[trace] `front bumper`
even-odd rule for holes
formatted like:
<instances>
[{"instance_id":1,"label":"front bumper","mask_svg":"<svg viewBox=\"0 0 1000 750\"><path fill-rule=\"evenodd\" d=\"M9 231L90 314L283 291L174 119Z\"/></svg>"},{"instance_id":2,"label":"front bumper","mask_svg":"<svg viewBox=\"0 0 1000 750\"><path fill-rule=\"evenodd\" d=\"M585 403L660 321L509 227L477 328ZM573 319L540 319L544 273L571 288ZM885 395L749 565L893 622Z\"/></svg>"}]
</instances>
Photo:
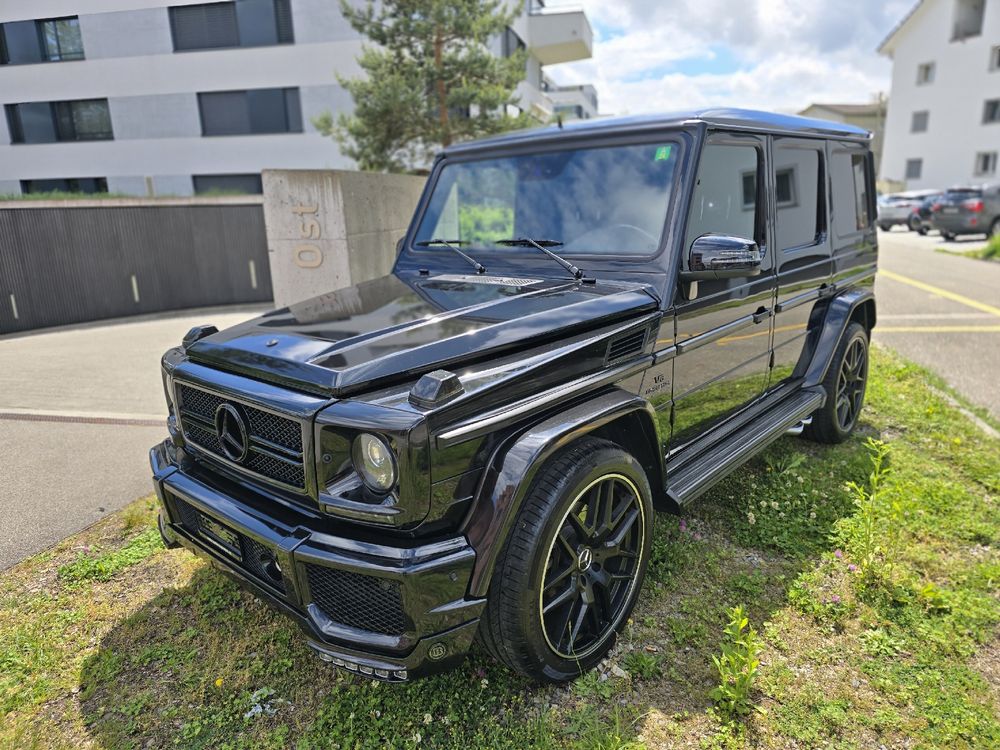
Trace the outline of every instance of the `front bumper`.
<instances>
[{"instance_id":1,"label":"front bumper","mask_svg":"<svg viewBox=\"0 0 1000 750\"><path fill-rule=\"evenodd\" d=\"M472 642L485 601L466 596L475 554L463 536L423 544L405 539L394 545L344 533L348 528L309 512L288 507L202 468L168 440L149 451L154 484L162 509L162 530L166 538L201 555L297 622L306 634L310 646L326 661L374 678L399 681L445 670L463 659Z\"/></svg>"}]
</instances>

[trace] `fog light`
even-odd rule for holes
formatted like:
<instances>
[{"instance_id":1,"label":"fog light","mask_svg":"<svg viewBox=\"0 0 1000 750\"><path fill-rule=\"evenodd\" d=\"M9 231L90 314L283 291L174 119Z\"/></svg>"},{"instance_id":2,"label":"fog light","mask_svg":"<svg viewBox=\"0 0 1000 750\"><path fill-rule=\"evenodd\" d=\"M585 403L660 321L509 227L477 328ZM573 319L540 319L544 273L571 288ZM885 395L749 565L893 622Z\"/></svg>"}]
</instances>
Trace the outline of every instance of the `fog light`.
<instances>
[{"instance_id":1,"label":"fog light","mask_svg":"<svg viewBox=\"0 0 1000 750\"><path fill-rule=\"evenodd\" d=\"M325 662L329 662L333 661L333 658L328 654L321 652L319 654L320 659Z\"/></svg>"},{"instance_id":2,"label":"fog light","mask_svg":"<svg viewBox=\"0 0 1000 750\"><path fill-rule=\"evenodd\" d=\"M397 670L394 674L398 679L403 680L408 679L408 674L407 670Z\"/></svg>"},{"instance_id":3,"label":"fog light","mask_svg":"<svg viewBox=\"0 0 1000 750\"><path fill-rule=\"evenodd\" d=\"M360 669L361 673L368 675L372 675L374 671L372 667L364 665L360 665Z\"/></svg>"},{"instance_id":4,"label":"fog light","mask_svg":"<svg viewBox=\"0 0 1000 750\"><path fill-rule=\"evenodd\" d=\"M388 670L380 669L375 669L375 676L382 678L388 678L389 674Z\"/></svg>"},{"instance_id":5,"label":"fog light","mask_svg":"<svg viewBox=\"0 0 1000 750\"><path fill-rule=\"evenodd\" d=\"M386 493L392 488L396 481L396 468L394 456L390 447L383 439L370 433L361 433L355 438L352 448L352 460L355 468L366 485L375 492Z\"/></svg>"}]
</instances>

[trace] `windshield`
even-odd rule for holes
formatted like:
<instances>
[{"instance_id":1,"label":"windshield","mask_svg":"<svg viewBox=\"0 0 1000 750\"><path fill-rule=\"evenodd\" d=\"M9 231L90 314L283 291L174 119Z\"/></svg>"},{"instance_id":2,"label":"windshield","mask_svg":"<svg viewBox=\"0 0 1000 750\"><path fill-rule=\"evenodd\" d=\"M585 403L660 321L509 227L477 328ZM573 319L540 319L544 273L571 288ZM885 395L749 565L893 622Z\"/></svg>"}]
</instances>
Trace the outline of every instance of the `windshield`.
<instances>
[{"instance_id":1,"label":"windshield","mask_svg":"<svg viewBox=\"0 0 1000 750\"><path fill-rule=\"evenodd\" d=\"M512 252L497 241L524 238L560 242L559 254L596 254L651 255L658 249L672 189L679 147L676 143L662 142L649 144L580 149L447 164L442 169L416 235L417 243L438 239L463 242L463 250Z\"/></svg>"}]
</instances>

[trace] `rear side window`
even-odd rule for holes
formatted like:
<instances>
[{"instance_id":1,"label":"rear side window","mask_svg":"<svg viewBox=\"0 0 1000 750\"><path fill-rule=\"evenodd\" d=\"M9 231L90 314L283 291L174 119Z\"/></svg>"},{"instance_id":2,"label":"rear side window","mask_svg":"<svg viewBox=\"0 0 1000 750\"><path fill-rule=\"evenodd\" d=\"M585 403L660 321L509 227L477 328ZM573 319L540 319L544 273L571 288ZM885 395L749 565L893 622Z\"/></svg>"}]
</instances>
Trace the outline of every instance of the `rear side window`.
<instances>
[{"instance_id":1,"label":"rear side window","mask_svg":"<svg viewBox=\"0 0 1000 750\"><path fill-rule=\"evenodd\" d=\"M834 230L838 236L843 237L865 229L871 225L870 204L871 188L867 166L867 156L863 152L840 150L833 153L831 163L833 219Z\"/></svg>"},{"instance_id":2,"label":"rear side window","mask_svg":"<svg viewBox=\"0 0 1000 750\"><path fill-rule=\"evenodd\" d=\"M824 228L824 212L822 208L824 192L822 188L824 180L821 153L814 148L783 146L776 143L774 151L776 203L776 237L779 251L816 244Z\"/></svg>"}]
</instances>

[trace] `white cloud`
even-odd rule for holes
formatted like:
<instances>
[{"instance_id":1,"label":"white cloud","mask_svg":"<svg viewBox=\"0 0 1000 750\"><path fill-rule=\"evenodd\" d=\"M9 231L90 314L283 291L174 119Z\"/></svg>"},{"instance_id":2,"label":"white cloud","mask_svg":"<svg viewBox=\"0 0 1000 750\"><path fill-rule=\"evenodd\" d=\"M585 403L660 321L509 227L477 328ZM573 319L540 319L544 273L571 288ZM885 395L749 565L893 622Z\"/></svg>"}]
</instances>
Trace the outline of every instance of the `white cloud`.
<instances>
[{"instance_id":1,"label":"white cloud","mask_svg":"<svg viewBox=\"0 0 1000 750\"><path fill-rule=\"evenodd\" d=\"M582 0L595 31L594 56L589 60L547 68L550 75L559 83L594 83L598 90L602 113L616 114L674 110L705 106L736 106L794 112L815 101L864 102L889 88L890 62L876 53L874 49L911 7L914 0L692 0ZM550 8L561 4L550 0Z\"/></svg>"}]
</instances>

